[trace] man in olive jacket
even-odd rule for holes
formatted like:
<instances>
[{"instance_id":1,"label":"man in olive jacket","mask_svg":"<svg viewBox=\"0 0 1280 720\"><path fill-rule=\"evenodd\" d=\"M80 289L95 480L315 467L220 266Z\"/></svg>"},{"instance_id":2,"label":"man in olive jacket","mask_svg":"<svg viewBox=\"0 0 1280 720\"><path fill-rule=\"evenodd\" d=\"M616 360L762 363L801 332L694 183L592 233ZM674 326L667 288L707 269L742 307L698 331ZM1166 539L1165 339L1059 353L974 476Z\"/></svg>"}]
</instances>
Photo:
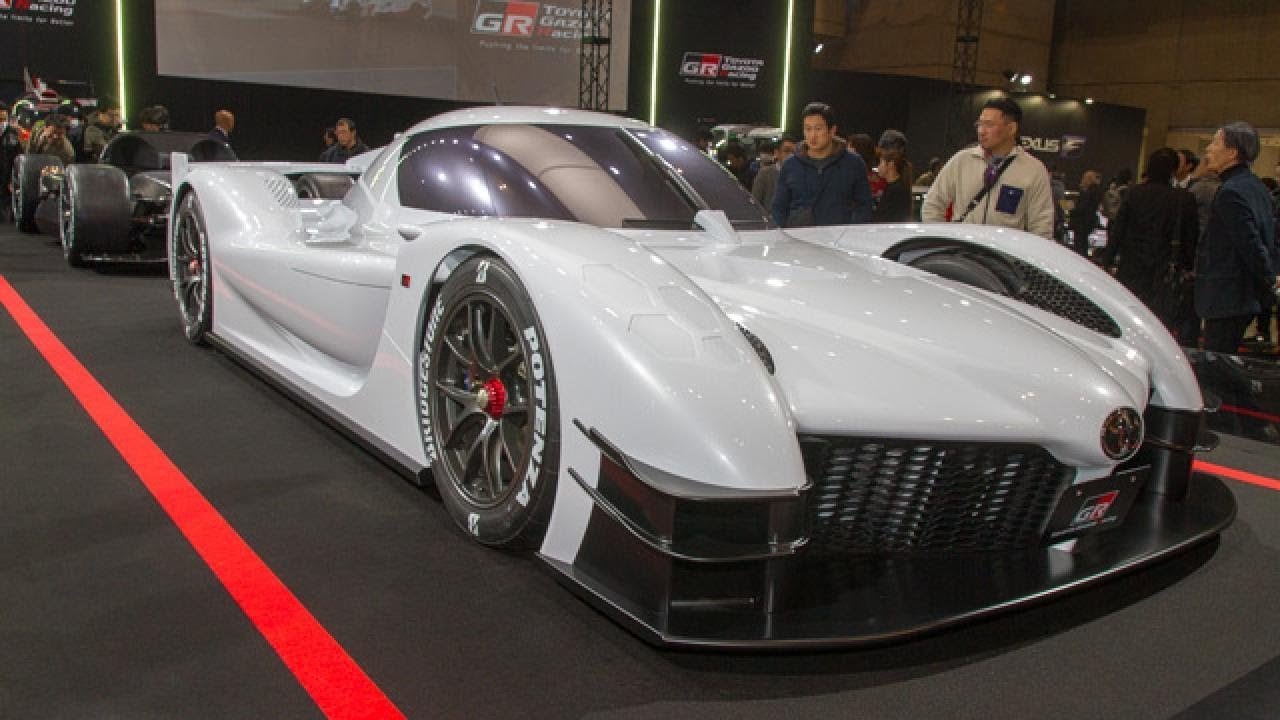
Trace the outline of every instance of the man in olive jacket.
<instances>
[{"instance_id":1,"label":"man in olive jacket","mask_svg":"<svg viewBox=\"0 0 1280 720\"><path fill-rule=\"evenodd\" d=\"M857 154L848 150L844 142L837 137L834 111L825 103L811 103L803 109L803 129L805 140L781 166L771 210L774 221L779 227L796 227L816 225L832 225L870 222L872 215L872 200L866 165Z\"/></svg>"},{"instance_id":2,"label":"man in olive jacket","mask_svg":"<svg viewBox=\"0 0 1280 720\"><path fill-rule=\"evenodd\" d=\"M1205 350L1234 354L1248 325L1261 309L1261 297L1274 291L1278 263L1275 221L1271 199L1267 189L1250 169L1260 150L1259 138L1253 127L1244 122L1233 122L1218 129L1204 156L1207 169L1217 173L1223 183L1212 202L1210 216L1197 250L1195 289L1194 294L1197 314L1204 319Z\"/></svg>"}]
</instances>

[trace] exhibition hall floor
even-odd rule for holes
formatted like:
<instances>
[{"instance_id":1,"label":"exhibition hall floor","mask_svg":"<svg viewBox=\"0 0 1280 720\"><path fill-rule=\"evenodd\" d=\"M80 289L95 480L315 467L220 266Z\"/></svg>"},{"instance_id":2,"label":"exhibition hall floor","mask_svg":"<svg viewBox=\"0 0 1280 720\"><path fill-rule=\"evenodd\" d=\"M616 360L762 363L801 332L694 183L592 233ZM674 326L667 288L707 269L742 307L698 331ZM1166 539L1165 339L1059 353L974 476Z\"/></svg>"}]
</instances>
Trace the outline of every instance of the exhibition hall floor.
<instances>
[{"instance_id":1,"label":"exhibition hall floor","mask_svg":"<svg viewBox=\"0 0 1280 720\"><path fill-rule=\"evenodd\" d=\"M1218 543L1057 602L898 645L868 650L775 655L672 652L653 649L577 598L531 559L479 548L454 528L440 503L230 359L185 342L169 282L159 269L74 270L67 267L55 242L0 228L0 647L0 718L301 718L324 717L497 718L1263 718L1280 711L1280 481L1280 450L1254 422L1246 437L1229 436L1205 461L1243 473L1230 481L1240 514ZM1267 407L1249 416L1267 426Z\"/></svg>"}]
</instances>

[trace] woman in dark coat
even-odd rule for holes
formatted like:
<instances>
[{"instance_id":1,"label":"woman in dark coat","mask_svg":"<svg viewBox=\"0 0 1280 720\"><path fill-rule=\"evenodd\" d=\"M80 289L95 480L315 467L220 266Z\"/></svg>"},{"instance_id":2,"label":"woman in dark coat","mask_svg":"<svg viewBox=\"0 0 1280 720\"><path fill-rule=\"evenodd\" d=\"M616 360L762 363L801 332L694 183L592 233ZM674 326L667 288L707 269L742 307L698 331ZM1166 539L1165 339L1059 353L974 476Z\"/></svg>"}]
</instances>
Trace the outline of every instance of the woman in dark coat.
<instances>
[{"instance_id":1,"label":"woman in dark coat","mask_svg":"<svg viewBox=\"0 0 1280 720\"><path fill-rule=\"evenodd\" d=\"M1110 268L1114 275L1170 327L1175 319L1171 298L1178 284L1194 269L1195 247L1199 233L1197 208L1194 198L1188 191L1171 186L1171 178L1178 165L1178 154L1170 148L1160 148L1149 157L1143 182L1130 188L1114 219L1108 227L1108 243L1101 260L1104 267Z\"/></svg>"}]
</instances>

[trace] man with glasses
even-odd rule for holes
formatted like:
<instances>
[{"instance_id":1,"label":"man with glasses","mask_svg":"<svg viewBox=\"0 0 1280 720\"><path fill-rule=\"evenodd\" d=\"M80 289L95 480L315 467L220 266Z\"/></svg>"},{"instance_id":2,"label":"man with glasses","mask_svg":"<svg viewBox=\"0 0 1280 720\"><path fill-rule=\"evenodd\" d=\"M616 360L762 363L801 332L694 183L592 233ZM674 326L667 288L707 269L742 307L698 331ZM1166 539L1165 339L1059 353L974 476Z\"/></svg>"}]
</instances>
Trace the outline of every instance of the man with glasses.
<instances>
[{"instance_id":1,"label":"man with glasses","mask_svg":"<svg viewBox=\"0 0 1280 720\"><path fill-rule=\"evenodd\" d=\"M965 222L1021 229L1049 239L1053 239L1054 213L1048 171L1042 163L1017 145L1022 112L1016 101L1006 98L994 98L985 103L975 127L979 144L958 151L939 172L924 200L921 218L926 222Z\"/></svg>"}]
</instances>

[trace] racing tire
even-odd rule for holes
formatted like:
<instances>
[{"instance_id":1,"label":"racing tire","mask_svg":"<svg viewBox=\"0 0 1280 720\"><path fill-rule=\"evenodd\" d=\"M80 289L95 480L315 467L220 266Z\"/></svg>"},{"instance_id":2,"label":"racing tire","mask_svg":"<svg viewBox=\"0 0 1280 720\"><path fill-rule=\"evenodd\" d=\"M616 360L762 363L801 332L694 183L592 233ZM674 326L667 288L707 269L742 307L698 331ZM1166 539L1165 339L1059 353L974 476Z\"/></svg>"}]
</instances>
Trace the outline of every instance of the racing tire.
<instances>
[{"instance_id":1,"label":"racing tire","mask_svg":"<svg viewBox=\"0 0 1280 720\"><path fill-rule=\"evenodd\" d=\"M924 255L909 263L913 267L965 284L995 293L1008 296L1012 294L1012 289L999 275L986 265L961 253L947 252L939 252Z\"/></svg>"},{"instance_id":2,"label":"racing tire","mask_svg":"<svg viewBox=\"0 0 1280 720\"><path fill-rule=\"evenodd\" d=\"M195 191L188 191L177 201L175 215L171 220L168 252L170 274L183 323L185 336L192 344L205 345L212 327L213 309L212 277L206 223Z\"/></svg>"},{"instance_id":3,"label":"racing tire","mask_svg":"<svg viewBox=\"0 0 1280 720\"><path fill-rule=\"evenodd\" d=\"M59 236L65 260L73 267L81 267L87 264L85 255L97 252L126 251L132 226L132 205L127 177L120 168L100 165L74 164L67 166L59 199Z\"/></svg>"},{"instance_id":4,"label":"racing tire","mask_svg":"<svg viewBox=\"0 0 1280 720\"><path fill-rule=\"evenodd\" d=\"M477 256L460 265L444 284L430 310L418 357L417 404L424 445L437 489L449 514L462 530L482 544L516 550L535 548L544 534L555 496L559 462L559 422L557 392L546 337L528 294L509 266L493 256Z\"/></svg>"},{"instance_id":5,"label":"racing tire","mask_svg":"<svg viewBox=\"0 0 1280 720\"><path fill-rule=\"evenodd\" d=\"M336 173L306 173L297 177L294 182L297 194L300 199L317 199L338 200L343 199L354 183L352 176Z\"/></svg>"},{"instance_id":6,"label":"racing tire","mask_svg":"<svg viewBox=\"0 0 1280 720\"><path fill-rule=\"evenodd\" d=\"M15 225L22 231L28 233L37 233L38 229L35 222L36 210L41 201L42 191L41 178L46 167L64 167L61 159L55 156L46 154L20 154L15 158L11 177L12 187L12 212Z\"/></svg>"}]
</instances>

